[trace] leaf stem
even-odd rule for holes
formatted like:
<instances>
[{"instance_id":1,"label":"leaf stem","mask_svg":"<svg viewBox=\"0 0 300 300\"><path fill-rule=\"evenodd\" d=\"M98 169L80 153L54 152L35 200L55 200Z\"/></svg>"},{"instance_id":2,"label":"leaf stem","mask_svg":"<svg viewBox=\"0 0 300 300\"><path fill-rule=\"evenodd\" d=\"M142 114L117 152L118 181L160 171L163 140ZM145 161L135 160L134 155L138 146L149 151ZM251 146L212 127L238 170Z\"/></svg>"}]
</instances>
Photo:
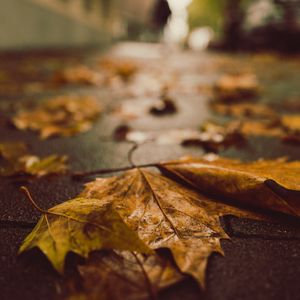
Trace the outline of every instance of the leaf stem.
<instances>
[{"instance_id":1,"label":"leaf stem","mask_svg":"<svg viewBox=\"0 0 300 300\"><path fill-rule=\"evenodd\" d=\"M72 176L74 178L78 178L96 175L106 174L116 172L121 172L131 170L137 168L143 168L156 167L159 165L156 163L151 163L149 164L144 164L136 166L133 165L131 166L121 168L109 169L102 169L91 171L85 172L81 172L73 173Z\"/></svg>"},{"instance_id":2,"label":"leaf stem","mask_svg":"<svg viewBox=\"0 0 300 300\"><path fill-rule=\"evenodd\" d=\"M48 214L48 211L46 211L39 207L34 200L31 195L29 191L26 186L22 186L21 185L20 190L26 197L33 206L36 209L40 212L44 214Z\"/></svg>"},{"instance_id":3,"label":"leaf stem","mask_svg":"<svg viewBox=\"0 0 300 300\"><path fill-rule=\"evenodd\" d=\"M133 154L135 151L136 150L137 150L139 145L137 143L133 143L133 145L131 149L129 150L128 155L128 160L132 167L135 168L136 166L133 161Z\"/></svg>"}]
</instances>

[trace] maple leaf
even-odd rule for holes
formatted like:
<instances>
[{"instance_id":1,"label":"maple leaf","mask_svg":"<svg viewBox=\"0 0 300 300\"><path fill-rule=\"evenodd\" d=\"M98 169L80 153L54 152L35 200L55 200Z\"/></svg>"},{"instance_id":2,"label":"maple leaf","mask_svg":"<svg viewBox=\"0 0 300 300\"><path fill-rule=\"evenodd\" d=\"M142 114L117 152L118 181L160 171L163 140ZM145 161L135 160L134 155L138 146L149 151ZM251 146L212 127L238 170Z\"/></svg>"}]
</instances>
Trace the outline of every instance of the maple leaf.
<instances>
[{"instance_id":1,"label":"maple leaf","mask_svg":"<svg viewBox=\"0 0 300 300\"><path fill-rule=\"evenodd\" d=\"M222 158L218 158L211 161L204 159L193 158L191 157L176 161L164 163L160 165L160 169L167 175L179 178L195 188L208 194L217 196L233 200L241 204L245 203L254 206L277 211L296 216L300 216L300 204L299 200L300 190L300 161L288 162L284 159L272 160L261 160L254 162L245 163L241 161Z\"/></svg>"},{"instance_id":2,"label":"maple leaf","mask_svg":"<svg viewBox=\"0 0 300 300\"><path fill-rule=\"evenodd\" d=\"M12 121L17 128L23 130L29 129L40 132L41 139L45 139L56 135L67 136L72 136L89 130L101 112L101 108L95 98L91 97L84 97L62 96L48 100L38 105L35 109L31 110L19 111Z\"/></svg>"},{"instance_id":3,"label":"maple leaf","mask_svg":"<svg viewBox=\"0 0 300 300\"><path fill-rule=\"evenodd\" d=\"M97 199L76 198L63 203L52 208L47 211L43 211L37 207L43 214L41 219L33 230L26 238L20 248L19 253L21 253L32 248L37 247L44 253L58 272L62 273L64 269L64 262L66 256L70 251L87 258L91 251L103 249L110 249L136 251L143 253L151 253L151 251L123 221L119 215L109 203L102 203ZM32 203L34 203L30 195L26 193Z\"/></svg>"},{"instance_id":4,"label":"maple leaf","mask_svg":"<svg viewBox=\"0 0 300 300\"><path fill-rule=\"evenodd\" d=\"M216 202L159 174L140 169L134 169L123 174L119 177L105 178L99 178L88 184L80 196L84 198L98 199L99 203L110 203L129 227L138 234L139 238L152 249L167 248L171 250L175 261L182 272L190 274L204 285L207 260L212 252L222 253L219 239L228 238L219 221L220 216L231 214L238 216L254 217L254 214L220 203Z\"/></svg>"},{"instance_id":5,"label":"maple leaf","mask_svg":"<svg viewBox=\"0 0 300 300\"><path fill-rule=\"evenodd\" d=\"M1 166L0 171L0 175L5 176L9 176L19 174L26 174L36 176L44 176L50 174L61 174L66 172L68 170L66 163L69 157L65 156L51 155L43 158L33 155L29 154L26 144L18 142L8 142L0 144L0 157L4 158L5 161L4 166Z\"/></svg>"},{"instance_id":6,"label":"maple leaf","mask_svg":"<svg viewBox=\"0 0 300 300\"><path fill-rule=\"evenodd\" d=\"M68 292L69 296L68 299L74 299L103 300L122 300L126 294L126 300L137 300L156 299L156 295L159 291L172 285L185 278L169 261L158 255L143 255L138 253L126 251L101 251L92 254L84 265L78 266L82 288L78 290L74 289Z\"/></svg>"}]
</instances>

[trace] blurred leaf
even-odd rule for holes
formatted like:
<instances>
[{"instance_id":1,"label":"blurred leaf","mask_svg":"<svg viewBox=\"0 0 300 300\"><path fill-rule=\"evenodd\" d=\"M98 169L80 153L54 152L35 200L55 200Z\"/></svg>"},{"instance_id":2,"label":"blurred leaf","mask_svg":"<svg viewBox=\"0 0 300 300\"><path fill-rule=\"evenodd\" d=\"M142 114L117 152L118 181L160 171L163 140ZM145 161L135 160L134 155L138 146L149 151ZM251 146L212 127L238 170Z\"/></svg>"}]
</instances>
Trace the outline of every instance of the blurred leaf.
<instances>
[{"instance_id":1,"label":"blurred leaf","mask_svg":"<svg viewBox=\"0 0 300 300\"><path fill-rule=\"evenodd\" d=\"M19 142L8 142L4 143L1 143L0 146L0 156L4 158L6 160L13 163L13 162L21 156L23 156L28 153L28 150L26 144Z\"/></svg>"},{"instance_id":2,"label":"blurred leaf","mask_svg":"<svg viewBox=\"0 0 300 300\"><path fill-rule=\"evenodd\" d=\"M289 132L293 133L297 133L300 134L300 114L296 114L298 115L285 115L281 117L281 123L284 129L285 129Z\"/></svg>"},{"instance_id":3,"label":"blurred leaf","mask_svg":"<svg viewBox=\"0 0 300 300\"><path fill-rule=\"evenodd\" d=\"M246 100L252 99L258 96L260 87L254 74L248 73L250 74L228 75L223 75L216 83L214 88L215 90L215 96L216 100L226 103L245 101Z\"/></svg>"},{"instance_id":4,"label":"blurred leaf","mask_svg":"<svg viewBox=\"0 0 300 300\"><path fill-rule=\"evenodd\" d=\"M18 142L9 142L0 144L0 155L4 160L4 161L0 169L0 176L6 176L19 175L24 174L36 176L43 176L51 174L61 174L66 172L68 168L66 163L69 157L65 156L52 155L42 158L29 154L26 144Z\"/></svg>"},{"instance_id":5,"label":"blurred leaf","mask_svg":"<svg viewBox=\"0 0 300 300\"><path fill-rule=\"evenodd\" d=\"M54 136L72 136L89 130L98 117L101 111L101 108L95 98L91 97L82 97L62 96L40 103L35 109L29 110L19 111L13 119L13 122L16 127L22 130L28 129L40 132L41 139L45 139Z\"/></svg>"},{"instance_id":6,"label":"blurred leaf","mask_svg":"<svg viewBox=\"0 0 300 300\"><path fill-rule=\"evenodd\" d=\"M101 76L97 73L91 69L86 66L82 65L72 67L56 72L53 77L53 82L57 84L64 84L85 85L97 85L101 84L102 80Z\"/></svg>"},{"instance_id":7,"label":"blurred leaf","mask_svg":"<svg viewBox=\"0 0 300 300\"><path fill-rule=\"evenodd\" d=\"M218 114L232 116L240 118L243 117L258 117L273 118L277 116L275 112L268 106L263 104L251 103L238 103L227 105L228 104L219 103L215 103L215 102L211 104L211 106L212 110Z\"/></svg>"}]
</instances>

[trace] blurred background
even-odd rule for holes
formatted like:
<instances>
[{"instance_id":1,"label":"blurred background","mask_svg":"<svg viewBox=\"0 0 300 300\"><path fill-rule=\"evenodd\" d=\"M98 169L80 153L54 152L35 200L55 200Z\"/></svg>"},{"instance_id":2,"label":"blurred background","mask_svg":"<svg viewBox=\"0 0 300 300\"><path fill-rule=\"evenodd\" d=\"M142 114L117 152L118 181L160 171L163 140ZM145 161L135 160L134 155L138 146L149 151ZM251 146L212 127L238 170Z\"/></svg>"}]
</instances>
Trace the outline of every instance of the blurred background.
<instances>
[{"instance_id":1,"label":"blurred background","mask_svg":"<svg viewBox=\"0 0 300 300\"><path fill-rule=\"evenodd\" d=\"M100 45L121 40L129 40L145 42L162 42L167 44L200 50L209 47L230 50L248 50L269 49L281 51L300 51L300 0L1 0L0 8L0 49L6 49L59 48Z\"/></svg>"}]
</instances>

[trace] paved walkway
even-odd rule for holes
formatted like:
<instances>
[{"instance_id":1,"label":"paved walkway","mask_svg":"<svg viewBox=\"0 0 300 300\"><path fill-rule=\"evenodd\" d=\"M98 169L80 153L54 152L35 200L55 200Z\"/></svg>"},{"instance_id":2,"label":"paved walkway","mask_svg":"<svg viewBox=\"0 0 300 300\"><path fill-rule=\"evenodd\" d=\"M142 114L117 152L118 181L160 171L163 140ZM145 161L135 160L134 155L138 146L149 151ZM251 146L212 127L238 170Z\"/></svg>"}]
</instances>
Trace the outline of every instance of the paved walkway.
<instances>
[{"instance_id":1,"label":"paved walkway","mask_svg":"<svg viewBox=\"0 0 300 300\"><path fill-rule=\"evenodd\" d=\"M71 168L75 171L88 171L106 168L117 168L129 166L128 153L132 147L131 143L124 141L118 142L113 139L113 132L119 126L125 123L135 130L150 131L159 131L176 128L187 128L198 129L201 123L212 117L208 104L210 93L209 88L222 73L240 71L256 73L263 88L262 102L277 104L283 99L299 96L299 60L259 55L254 57L245 55L233 57L219 54L178 52L155 45L149 46L142 46L124 44L114 48L109 54L134 59L140 70L134 84L125 84L117 79L111 79L109 87L82 86L42 88L55 71L65 66L72 66L83 63L96 68L101 53L95 50L21 54L9 53L0 56L0 142L21 140L28 143L33 153L40 155L48 155L53 153L69 155ZM254 299L266 300L271 299L300 299L300 221L283 218L276 224L226 217L223 221L224 227L232 239L221 243L225 252L225 257L215 254L210 257L207 272L207 288L202 292L191 279L184 282L163 293L160 299L209 299L213 300ZM40 213L33 211L17 188L21 184L10 179L1 178L0 185L0 298L4 300L51 299L60 293L61 278L54 272L42 255L33 254L17 258L18 246L36 223ZM57 138L41 141L35 133L18 131L6 122L18 107L20 103L36 103L39 99L68 93L84 95L95 95L105 110L91 131L71 138ZM27 185L41 207L46 209L73 197L81 190L83 183L66 175L62 175L49 178L43 178L30 181ZM261 158L271 158L287 156L293 159L300 159L299 146L288 145L275 138L251 137L243 148L231 147L222 151L221 155L249 160ZM133 160L136 165L178 158L186 154L200 155L205 152L200 146L184 147L178 144L171 145L149 142L140 146L133 154ZM162 85L169 85L169 95L175 102L178 108L178 113L164 116L154 116L148 113L146 107L160 96ZM120 116L117 112L122 103L126 103ZM136 118L128 116L137 113Z\"/></svg>"}]
</instances>

